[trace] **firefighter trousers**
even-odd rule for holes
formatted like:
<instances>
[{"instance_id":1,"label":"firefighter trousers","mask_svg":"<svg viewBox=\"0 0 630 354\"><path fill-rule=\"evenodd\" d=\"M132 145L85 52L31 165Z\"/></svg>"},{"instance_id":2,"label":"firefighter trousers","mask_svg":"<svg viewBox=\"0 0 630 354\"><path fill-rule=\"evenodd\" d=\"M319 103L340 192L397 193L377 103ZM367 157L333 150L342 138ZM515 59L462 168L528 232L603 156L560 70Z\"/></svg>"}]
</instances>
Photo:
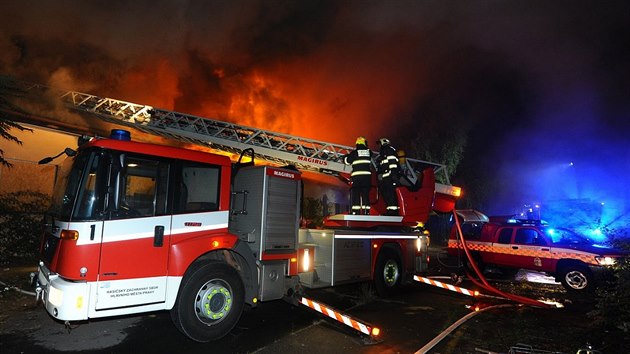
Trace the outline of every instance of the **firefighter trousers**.
<instances>
[{"instance_id":1,"label":"firefighter trousers","mask_svg":"<svg viewBox=\"0 0 630 354\"><path fill-rule=\"evenodd\" d=\"M396 192L396 184L393 178L389 177L385 177L381 182L380 187L380 191L383 197L386 207L386 215L399 215L399 211L398 200Z\"/></svg>"},{"instance_id":2,"label":"firefighter trousers","mask_svg":"<svg viewBox=\"0 0 630 354\"><path fill-rule=\"evenodd\" d=\"M351 213L357 215L361 214L368 215L371 209L369 196L371 187L371 176L365 175L367 176L357 176L352 178L351 197L352 208L351 209Z\"/></svg>"}]
</instances>

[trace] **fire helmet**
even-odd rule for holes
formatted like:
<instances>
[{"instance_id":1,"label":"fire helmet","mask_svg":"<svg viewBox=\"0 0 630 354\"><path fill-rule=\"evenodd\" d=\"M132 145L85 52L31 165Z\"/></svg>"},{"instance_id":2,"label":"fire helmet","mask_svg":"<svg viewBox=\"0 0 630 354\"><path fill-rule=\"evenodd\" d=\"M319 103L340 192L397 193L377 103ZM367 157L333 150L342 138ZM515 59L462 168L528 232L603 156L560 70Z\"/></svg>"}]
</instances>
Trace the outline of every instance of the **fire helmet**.
<instances>
[{"instance_id":1,"label":"fire helmet","mask_svg":"<svg viewBox=\"0 0 630 354\"><path fill-rule=\"evenodd\" d=\"M403 163L406 161L406 155L405 151L401 149L402 150L397 150L397 157L398 157L400 162Z\"/></svg>"},{"instance_id":2,"label":"fire helmet","mask_svg":"<svg viewBox=\"0 0 630 354\"><path fill-rule=\"evenodd\" d=\"M357 136L356 143L358 145L367 145L366 139L364 137L360 136L358 138Z\"/></svg>"},{"instance_id":3,"label":"fire helmet","mask_svg":"<svg viewBox=\"0 0 630 354\"><path fill-rule=\"evenodd\" d=\"M390 140L386 138L381 138L381 140L380 138L378 142L379 144L379 145L383 146L388 145L390 144Z\"/></svg>"}]
</instances>

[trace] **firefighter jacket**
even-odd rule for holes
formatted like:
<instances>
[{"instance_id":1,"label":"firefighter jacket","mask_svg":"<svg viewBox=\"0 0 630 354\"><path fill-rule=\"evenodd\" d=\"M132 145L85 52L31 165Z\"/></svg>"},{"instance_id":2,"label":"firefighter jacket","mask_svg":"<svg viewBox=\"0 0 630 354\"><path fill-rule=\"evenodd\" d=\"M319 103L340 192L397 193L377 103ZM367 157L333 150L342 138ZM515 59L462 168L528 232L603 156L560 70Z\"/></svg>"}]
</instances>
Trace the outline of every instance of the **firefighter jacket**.
<instances>
[{"instance_id":1,"label":"firefighter jacket","mask_svg":"<svg viewBox=\"0 0 630 354\"><path fill-rule=\"evenodd\" d=\"M395 148L390 145L381 146L380 154L377 160L378 174L379 181L389 177L393 178L395 181L398 177L399 169L399 163Z\"/></svg>"},{"instance_id":2,"label":"firefighter jacket","mask_svg":"<svg viewBox=\"0 0 630 354\"><path fill-rule=\"evenodd\" d=\"M361 144L357 144L356 149L351 152L344 157L344 163L352 166L351 177L366 176L371 176L371 164L372 162L371 157L372 153L366 146Z\"/></svg>"}]
</instances>

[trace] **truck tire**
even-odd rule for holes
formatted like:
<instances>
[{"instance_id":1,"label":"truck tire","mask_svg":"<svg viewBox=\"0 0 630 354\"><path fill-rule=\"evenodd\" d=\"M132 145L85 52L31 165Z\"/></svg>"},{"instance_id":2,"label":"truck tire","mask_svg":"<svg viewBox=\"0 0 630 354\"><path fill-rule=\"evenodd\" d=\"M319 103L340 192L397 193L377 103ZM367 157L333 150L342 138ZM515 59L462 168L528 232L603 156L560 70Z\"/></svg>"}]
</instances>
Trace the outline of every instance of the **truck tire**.
<instances>
[{"instance_id":1,"label":"truck tire","mask_svg":"<svg viewBox=\"0 0 630 354\"><path fill-rule=\"evenodd\" d=\"M559 279L560 281L567 291L575 292L578 291L588 291L593 289L593 282L594 282L592 274L588 268L584 266L576 265L570 265L563 268L559 270Z\"/></svg>"},{"instance_id":2,"label":"truck tire","mask_svg":"<svg viewBox=\"0 0 630 354\"><path fill-rule=\"evenodd\" d=\"M227 264L219 261L210 261L192 270L183 279L176 302L171 312L171 317L175 325L184 335L197 342L207 342L219 339L229 333L239 320L244 306L244 285L237 271Z\"/></svg>"},{"instance_id":3,"label":"truck tire","mask_svg":"<svg viewBox=\"0 0 630 354\"><path fill-rule=\"evenodd\" d=\"M402 272L401 262L399 257L395 251L388 249L383 249L378 256L374 276L374 282L376 291L379 296L384 297L390 296L396 293L399 289L401 284Z\"/></svg>"}]
</instances>

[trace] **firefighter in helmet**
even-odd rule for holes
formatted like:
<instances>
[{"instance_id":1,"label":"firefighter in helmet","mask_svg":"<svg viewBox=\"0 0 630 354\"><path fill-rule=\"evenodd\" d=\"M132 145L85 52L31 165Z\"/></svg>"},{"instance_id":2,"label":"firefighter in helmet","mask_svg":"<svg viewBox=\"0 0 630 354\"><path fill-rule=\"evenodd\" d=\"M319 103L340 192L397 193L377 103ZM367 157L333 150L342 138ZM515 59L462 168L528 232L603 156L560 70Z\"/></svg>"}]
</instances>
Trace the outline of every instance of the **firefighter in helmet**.
<instances>
[{"instance_id":1,"label":"firefighter in helmet","mask_svg":"<svg viewBox=\"0 0 630 354\"><path fill-rule=\"evenodd\" d=\"M399 175L399 163L396 150L390 143L389 139L385 138L381 138L378 142L380 152L376 162L378 171L379 188L386 204L386 215L399 215L399 209L398 200L396 192L396 187L398 183Z\"/></svg>"},{"instance_id":2,"label":"firefighter in helmet","mask_svg":"<svg viewBox=\"0 0 630 354\"><path fill-rule=\"evenodd\" d=\"M352 205L351 210L351 214L356 215L362 214L366 215L370 215L370 203L369 194L372 182L372 154L367 145L367 140L361 136L356 139L356 148L348 154L344 156L344 163L352 166L351 179L351 199Z\"/></svg>"}]
</instances>

